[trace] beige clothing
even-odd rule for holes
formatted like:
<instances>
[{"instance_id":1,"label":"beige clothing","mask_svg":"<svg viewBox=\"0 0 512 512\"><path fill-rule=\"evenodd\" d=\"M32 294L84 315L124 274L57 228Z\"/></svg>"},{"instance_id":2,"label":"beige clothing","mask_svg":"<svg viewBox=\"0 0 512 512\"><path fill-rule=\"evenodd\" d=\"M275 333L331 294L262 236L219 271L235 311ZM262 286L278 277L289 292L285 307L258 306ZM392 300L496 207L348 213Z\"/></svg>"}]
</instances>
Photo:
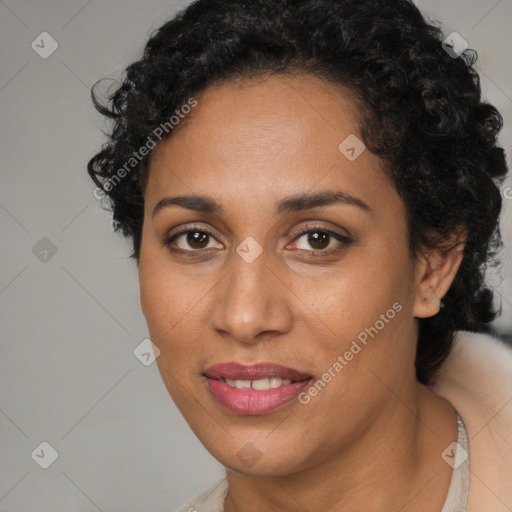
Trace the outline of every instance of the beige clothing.
<instances>
[{"instance_id":1,"label":"beige clothing","mask_svg":"<svg viewBox=\"0 0 512 512\"><path fill-rule=\"evenodd\" d=\"M464 446L462 440L467 441L469 459L453 472L449 493L442 512L512 512L512 349L501 341L487 335L461 331L457 333L453 350L438 374L434 383L431 387L436 394L445 397L454 407L463 421L459 423L459 436L458 443ZM178 512L223 512L224 498L227 492L227 480L224 478L182 507ZM466 501L467 483L467 471L461 472L466 466L469 470L469 494L467 508L460 504Z\"/></svg>"}]
</instances>

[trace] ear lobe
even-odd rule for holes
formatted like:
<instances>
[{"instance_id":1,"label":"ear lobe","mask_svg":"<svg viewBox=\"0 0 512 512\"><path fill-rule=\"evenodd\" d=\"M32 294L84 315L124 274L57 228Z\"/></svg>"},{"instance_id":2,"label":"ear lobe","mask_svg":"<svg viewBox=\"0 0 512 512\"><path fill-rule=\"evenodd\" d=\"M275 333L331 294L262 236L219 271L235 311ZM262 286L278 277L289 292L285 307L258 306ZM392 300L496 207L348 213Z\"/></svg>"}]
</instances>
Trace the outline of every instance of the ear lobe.
<instances>
[{"instance_id":1,"label":"ear lobe","mask_svg":"<svg viewBox=\"0 0 512 512\"><path fill-rule=\"evenodd\" d=\"M448 291L453 281L463 259L463 255L465 236L453 234L450 238L450 248L443 247L424 251L418 259L417 276L418 276L413 313L414 316L420 318L427 318L435 315L439 312L441 305L440 300Z\"/></svg>"}]
</instances>

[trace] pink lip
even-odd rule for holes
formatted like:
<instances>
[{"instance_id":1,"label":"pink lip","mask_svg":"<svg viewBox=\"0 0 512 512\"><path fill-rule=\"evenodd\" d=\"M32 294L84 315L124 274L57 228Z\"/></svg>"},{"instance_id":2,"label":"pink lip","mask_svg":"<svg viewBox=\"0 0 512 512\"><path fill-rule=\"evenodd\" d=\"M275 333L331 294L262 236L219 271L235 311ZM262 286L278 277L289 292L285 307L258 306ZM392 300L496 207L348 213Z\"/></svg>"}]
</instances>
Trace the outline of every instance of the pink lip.
<instances>
[{"instance_id":1,"label":"pink lip","mask_svg":"<svg viewBox=\"0 0 512 512\"><path fill-rule=\"evenodd\" d=\"M219 403L232 412L243 415L260 415L272 412L295 399L310 383L311 376L293 369L270 363L264 363L248 366L235 363L223 363L212 366L205 371L209 390ZM239 389L228 385L220 379L247 380L254 380L271 377L278 377L295 381L290 384L267 390Z\"/></svg>"},{"instance_id":2,"label":"pink lip","mask_svg":"<svg viewBox=\"0 0 512 512\"><path fill-rule=\"evenodd\" d=\"M299 381L311 378L311 375L303 373L291 368L284 367L280 365L272 363L261 363L248 366L233 362L221 363L212 366L205 371L205 375L211 379L216 379L227 378L237 380L255 380L263 378L276 377L292 380Z\"/></svg>"}]
</instances>

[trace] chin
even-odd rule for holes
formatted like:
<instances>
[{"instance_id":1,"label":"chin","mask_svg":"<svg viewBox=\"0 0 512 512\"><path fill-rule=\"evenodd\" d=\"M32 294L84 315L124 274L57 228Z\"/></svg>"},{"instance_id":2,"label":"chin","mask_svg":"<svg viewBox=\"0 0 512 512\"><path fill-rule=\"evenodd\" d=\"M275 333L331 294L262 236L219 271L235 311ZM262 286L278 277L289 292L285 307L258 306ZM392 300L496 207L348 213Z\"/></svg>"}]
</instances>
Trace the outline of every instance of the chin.
<instances>
[{"instance_id":1,"label":"chin","mask_svg":"<svg viewBox=\"0 0 512 512\"><path fill-rule=\"evenodd\" d=\"M254 435L249 435L230 438L229 443L221 444L218 438L208 441L203 438L201 441L214 458L229 470L237 473L255 477L267 477L271 475L275 477L283 477L302 470L308 466L306 460L298 459L295 447L300 443L290 442L288 446L280 441L274 442L264 441L268 431L261 435L261 441L254 441Z\"/></svg>"}]
</instances>

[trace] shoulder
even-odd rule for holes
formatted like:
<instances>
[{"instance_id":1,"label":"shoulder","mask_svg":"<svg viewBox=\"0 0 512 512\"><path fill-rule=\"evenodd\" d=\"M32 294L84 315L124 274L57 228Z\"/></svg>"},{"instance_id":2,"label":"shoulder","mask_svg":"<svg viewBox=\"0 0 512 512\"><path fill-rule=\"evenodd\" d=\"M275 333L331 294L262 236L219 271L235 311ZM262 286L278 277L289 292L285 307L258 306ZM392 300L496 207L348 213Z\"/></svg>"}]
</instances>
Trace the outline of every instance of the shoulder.
<instances>
[{"instance_id":1,"label":"shoulder","mask_svg":"<svg viewBox=\"0 0 512 512\"><path fill-rule=\"evenodd\" d=\"M512 348L500 340L486 334L459 331L456 336L453 349L430 387L437 394L447 399L460 414L466 426L468 434L471 473L468 512L481 510L494 511L508 510L512 505L512 417Z\"/></svg>"},{"instance_id":2,"label":"shoulder","mask_svg":"<svg viewBox=\"0 0 512 512\"><path fill-rule=\"evenodd\" d=\"M487 417L490 412L497 413L506 403L512 399L512 348L502 341L487 334L457 331L452 351L439 371L432 387L440 390L445 390L465 397L479 412L483 416Z\"/></svg>"},{"instance_id":3,"label":"shoulder","mask_svg":"<svg viewBox=\"0 0 512 512\"><path fill-rule=\"evenodd\" d=\"M224 512L224 500L228 487L226 478L225 478L215 483L215 484L194 498L176 512Z\"/></svg>"}]
</instances>

